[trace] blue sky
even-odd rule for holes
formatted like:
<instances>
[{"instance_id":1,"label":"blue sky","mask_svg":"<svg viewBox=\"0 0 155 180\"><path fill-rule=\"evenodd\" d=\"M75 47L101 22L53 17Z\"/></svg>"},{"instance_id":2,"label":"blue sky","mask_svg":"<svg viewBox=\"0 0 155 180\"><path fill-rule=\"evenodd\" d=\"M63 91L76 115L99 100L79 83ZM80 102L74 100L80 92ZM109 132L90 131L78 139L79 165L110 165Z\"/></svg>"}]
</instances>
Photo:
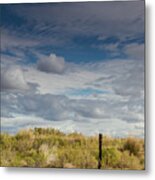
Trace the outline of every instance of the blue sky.
<instances>
[{"instance_id":1,"label":"blue sky","mask_svg":"<svg viewBox=\"0 0 155 180\"><path fill-rule=\"evenodd\" d=\"M85 134L93 134L101 131L106 134L117 136L133 135L138 136L143 136L144 122L144 1L139 1L107 2L59 3L29 4L5 4L1 5L1 72L2 80L1 84L2 104L2 130L12 133L16 132L21 128L26 128L38 126L52 127L59 128L67 132L74 131L80 131ZM48 109L42 111L42 104Z\"/></svg>"}]
</instances>

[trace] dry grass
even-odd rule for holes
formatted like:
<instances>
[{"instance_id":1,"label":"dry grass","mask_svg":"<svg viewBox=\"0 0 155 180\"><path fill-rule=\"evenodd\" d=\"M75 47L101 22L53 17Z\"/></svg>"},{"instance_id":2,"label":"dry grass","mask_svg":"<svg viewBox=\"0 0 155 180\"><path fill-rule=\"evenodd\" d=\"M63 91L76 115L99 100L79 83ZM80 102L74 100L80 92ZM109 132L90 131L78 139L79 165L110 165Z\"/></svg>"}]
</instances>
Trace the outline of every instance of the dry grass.
<instances>
[{"instance_id":1,"label":"dry grass","mask_svg":"<svg viewBox=\"0 0 155 180\"><path fill-rule=\"evenodd\" d=\"M98 162L98 137L96 136L87 137L81 134L75 133L69 134L65 134L57 130L53 129L48 129L36 128L33 130L25 130L20 132L13 136L6 134L1 134L0 144L1 152L1 166L5 166L10 167L10 166L25 167L44 167L79 168L97 168ZM115 138L104 136L103 139L102 165L102 169L125 169L144 170L144 140L142 139L130 137L128 138Z\"/></svg>"}]
</instances>

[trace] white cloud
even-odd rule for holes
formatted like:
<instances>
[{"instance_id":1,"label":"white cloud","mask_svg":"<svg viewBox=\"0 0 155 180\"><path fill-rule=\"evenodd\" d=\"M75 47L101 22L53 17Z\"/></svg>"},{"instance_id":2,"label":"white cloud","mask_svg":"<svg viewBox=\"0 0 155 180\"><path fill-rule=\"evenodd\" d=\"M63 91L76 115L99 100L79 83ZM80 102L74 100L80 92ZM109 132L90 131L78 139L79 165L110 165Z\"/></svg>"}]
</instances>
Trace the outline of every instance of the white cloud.
<instances>
[{"instance_id":1,"label":"white cloud","mask_svg":"<svg viewBox=\"0 0 155 180\"><path fill-rule=\"evenodd\" d=\"M116 43L104 43L106 44L102 43L104 44L92 45L92 49L93 48L97 49L96 48L101 50L104 51L105 51L111 54L109 55L112 57L120 56L121 54L121 52L119 48L117 47L119 47L119 43L118 42Z\"/></svg>"},{"instance_id":2,"label":"white cloud","mask_svg":"<svg viewBox=\"0 0 155 180\"><path fill-rule=\"evenodd\" d=\"M124 53L128 55L130 58L139 59L144 59L144 50L145 52L144 48L144 44L141 44L134 43L126 45L124 49Z\"/></svg>"},{"instance_id":3,"label":"white cloud","mask_svg":"<svg viewBox=\"0 0 155 180\"><path fill-rule=\"evenodd\" d=\"M90 71L91 64L88 68L87 65L77 65L69 63L66 63L66 69L64 73L60 76L59 74L53 73L44 73L33 68L26 68L27 70L25 73L25 77L27 81L32 83L36 83L40 86L38 88L41 94L51 93L52 94L65 94L67 95L70 90L73 89L78 88L76 89L88 87L84 84L86 84L93 81L101 76L100 72L99 74L93 71ZM46 82L45 80L46 78Z\"/></svg>"},{"instance_id":4,"label":"white cloud","mask_svg":"<svg viewBox=\"0 0 155 180\"><path fill-rule=\"evenodd\" d=\"M41 58L38 62L37 66L39 70L45 72L49 73L53 73L62 74L64 72L65 68L65 61L63 57L56 56L55 54L50 54L50 56L48 57L45 56Z\"/></svg>"},{"instance_id":5,"label":"white cloud","mask_svg":"<svg viewBox=\"0 0 155 180\"><path fill-rule=\"evenodd\" d=\"M102 50L110 51L113 52L113 53L118 51L118 43L112 43L108 44L104 44L98 45L96 47Z\"/></svg>"},{"instance_id":6,"label":"white cloud","mask_svg":"<svg viewBox=\"0 0 155 180\"><path fill-rule=\"evenodd\" d=\"M26 81L25 80L23 72L21 68L17 66L13 66L11 67L5 68L1 70L1 90L11 89L26 90L29 88L29 87Z\"/></svg>"}]
</instances>

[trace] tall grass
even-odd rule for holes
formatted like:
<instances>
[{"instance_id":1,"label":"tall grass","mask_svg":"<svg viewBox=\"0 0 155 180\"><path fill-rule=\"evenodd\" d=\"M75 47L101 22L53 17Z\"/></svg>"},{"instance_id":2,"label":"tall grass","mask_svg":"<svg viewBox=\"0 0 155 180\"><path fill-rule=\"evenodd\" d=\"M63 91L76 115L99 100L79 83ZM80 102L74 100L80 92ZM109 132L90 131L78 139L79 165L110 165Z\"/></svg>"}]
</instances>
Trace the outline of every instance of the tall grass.
<instances>
[{"instance_id":1,"label":"tall grass","mask_svg":"<svg viewBox=\"0 0 155 180\"><path fill-rule=\"evenodd\" d=\"M41 167L64 168L97 168L98 162L98 136L90 136L88 137L78 133L65 134L56 129L52 129L34 128L36 129L25 130L21 131L15 135L1 134L0 144L1 156L1 166L12 167L10 166L23 167ZM144 140L137 138L115 138L104 136L103 138L102 165L102 169L129 169L144 170Z\"/></svg>"}]
</instances>

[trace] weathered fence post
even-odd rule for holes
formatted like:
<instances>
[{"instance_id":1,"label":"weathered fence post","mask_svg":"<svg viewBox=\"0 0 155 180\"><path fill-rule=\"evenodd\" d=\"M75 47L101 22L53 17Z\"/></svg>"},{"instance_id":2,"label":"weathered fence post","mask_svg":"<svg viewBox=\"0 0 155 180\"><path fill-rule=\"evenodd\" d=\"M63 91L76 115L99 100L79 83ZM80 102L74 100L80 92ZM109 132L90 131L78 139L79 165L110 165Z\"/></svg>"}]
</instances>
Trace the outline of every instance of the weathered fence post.
<instances>
[{"instance_id":1,"label":"weathered fence post","mask_svg":"<svg viewBox=\"0 0 155 180\"><path fill-rule=\"evenodd\" d=\"M99 152L98 165L98 169L101 169L102 155L102 134L99 133Z\"/></svg>"}]
</instances>

